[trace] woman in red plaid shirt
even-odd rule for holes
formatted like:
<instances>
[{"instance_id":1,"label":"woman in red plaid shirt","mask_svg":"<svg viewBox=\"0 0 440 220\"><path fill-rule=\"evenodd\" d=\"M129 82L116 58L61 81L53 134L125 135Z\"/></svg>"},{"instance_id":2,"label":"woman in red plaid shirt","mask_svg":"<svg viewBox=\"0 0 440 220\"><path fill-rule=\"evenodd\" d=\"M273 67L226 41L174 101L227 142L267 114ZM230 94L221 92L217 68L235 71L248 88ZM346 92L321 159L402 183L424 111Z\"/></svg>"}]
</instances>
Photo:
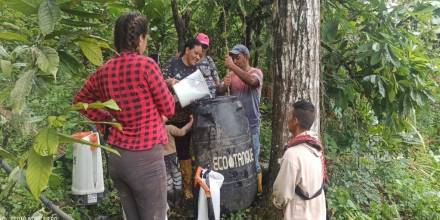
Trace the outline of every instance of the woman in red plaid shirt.
<instances>
[{"instance_id":1,"label":"woman in red plaid shirt","mask_svg":"<svg viewBox=\"0 0 440 220\"><path fill-rule=\"evenodd\" d=\"M112 99L116 101L121 110L117 111L109 110L86 110L80 112L92 121L108 121L115 120L123 125L123 131L110 127L107 143L115 147L122 156L110 154L108 163L110 175L119 194L127 219L165 219L167 206L166 175L163 153L164 144L168 143L167 133L161 118L162 115L171 118L174 114L174 101L164 81L157 63L152 59L143 55L147 42L146 38L147 32L147 19L138 13L126 13L118 18L114 30L114 44L118 54L109 60L94 73L90 77L74 99L74 103L79 102L90 103L98 101L102 102ZM103 127L98 127L103 133Z\"/></svg>"}]
</instances>

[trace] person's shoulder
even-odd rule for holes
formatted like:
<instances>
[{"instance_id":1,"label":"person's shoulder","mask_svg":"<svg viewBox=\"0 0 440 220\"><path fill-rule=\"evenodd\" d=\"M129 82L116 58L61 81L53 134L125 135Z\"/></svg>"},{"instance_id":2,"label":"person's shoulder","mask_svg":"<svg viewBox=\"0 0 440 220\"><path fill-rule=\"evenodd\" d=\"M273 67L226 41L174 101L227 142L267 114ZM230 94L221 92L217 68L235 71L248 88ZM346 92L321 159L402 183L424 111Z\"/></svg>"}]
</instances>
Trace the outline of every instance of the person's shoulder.
<instances>
[{"instance_id":1,"label":"person's shoulder","mask_svg":"<svg viewBox=\"0 0 440 220\"><path fill-rule=\"evenodd\" d=\"M304 143L291 147L289 147L285 152L284 156L290 158L297 158L302 154L307 151L308 151L308 145Z\"/></svg>"},{"instance_id":2,"label":"person's shoulder","mask_svg":"<svg viewBox=\"0 0 440 220\"><path fill-rule=\"evenodd\" d=\"M174 64L180 63L181 60L180 57L174 57L170 58L167 62L169 65Z\"/></svg>"},{"instance_id":3,"label":"person's shoulder","mask_svg":"<svg viewBox=\"0 0 440 220\"><path fill-rule=\"evenodd\" d=\"M136 62L140 62L145 63L151 65L157 65L156 61L150 57L142 55L137 54L133 57Z\"/></svg>"}]
</instances>

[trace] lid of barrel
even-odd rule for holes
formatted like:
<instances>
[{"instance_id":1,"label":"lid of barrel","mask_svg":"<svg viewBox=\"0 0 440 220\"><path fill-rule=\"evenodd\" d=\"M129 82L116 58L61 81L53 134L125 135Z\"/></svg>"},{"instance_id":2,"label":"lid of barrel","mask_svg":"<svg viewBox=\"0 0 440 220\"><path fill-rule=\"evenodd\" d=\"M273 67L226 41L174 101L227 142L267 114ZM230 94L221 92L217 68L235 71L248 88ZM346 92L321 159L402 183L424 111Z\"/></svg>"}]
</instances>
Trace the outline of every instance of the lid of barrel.
<instances>
[{"instance_id":1,"label":"lid of barrel","mask_svg":"<svg viewBox=\"0 0 440 220\"><path fill-rule=\"evenodd\" d=\"M238 98L235 96L218 96L215 98L211 98L201 99L197 101L196 100L196 104L202 105L209 104L218 103L233 102L237 100Z\"/></svg>"}]
</instances>

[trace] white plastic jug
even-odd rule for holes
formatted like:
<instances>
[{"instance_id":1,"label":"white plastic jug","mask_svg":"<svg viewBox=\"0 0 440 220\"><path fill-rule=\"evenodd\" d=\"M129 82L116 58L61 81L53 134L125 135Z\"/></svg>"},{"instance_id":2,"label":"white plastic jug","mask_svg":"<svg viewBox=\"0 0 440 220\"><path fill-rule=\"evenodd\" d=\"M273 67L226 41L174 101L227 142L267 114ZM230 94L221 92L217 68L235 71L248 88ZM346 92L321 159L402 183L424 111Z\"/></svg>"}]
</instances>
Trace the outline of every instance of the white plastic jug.
<instances>
[{"instance_id":1,"label":"white plastic jug","mask_svg":"<svg viewBox=\"0 0 440 220\"><path fill-rule=\"evenodd\" d=\"M211 194L211 198L213 205L215 220L220 220L220 190L224 180L224 176L221 174L217 172L211 170L208 175L209 181L209 187ZM208 207L207 198L204 190L200 187L198 202L198 220L208 220ZM206 169L202 169L202 174L206 173ZM204 178L201 180L206 181Z\"/></svg>"},{"instance_id":2,"label":"white plastic jug","mask_svg":"<svg viewBox=\"0 0 440 220\"><path fill-rule=\"evenodd\" d=\"M178 82L173 87L181 106L184 107L197 100L206 96L210 96L209 89L205 79L202 74L200 70L196 70L196 71L186 77Z\"/></svg>"},{"instance_id":3,"label":"white plastic jug","mask_svg":"<svg viewBox=\"0 0 440 220\"><path fill-rule=\"evenodd\" d=\"M103 193L104 191L103 169L102 164L101 148L79 143L75 143L73 146L73 159L72 182L71 190L73 195L81 196L85 196L83 203L88 204L92 204L96 203L98 198L98 194ZM83 132L73 135L77 138L80 138L85 141L94 142L99 144L99 134L95 132Z\"/></svg>"}]
</instances>

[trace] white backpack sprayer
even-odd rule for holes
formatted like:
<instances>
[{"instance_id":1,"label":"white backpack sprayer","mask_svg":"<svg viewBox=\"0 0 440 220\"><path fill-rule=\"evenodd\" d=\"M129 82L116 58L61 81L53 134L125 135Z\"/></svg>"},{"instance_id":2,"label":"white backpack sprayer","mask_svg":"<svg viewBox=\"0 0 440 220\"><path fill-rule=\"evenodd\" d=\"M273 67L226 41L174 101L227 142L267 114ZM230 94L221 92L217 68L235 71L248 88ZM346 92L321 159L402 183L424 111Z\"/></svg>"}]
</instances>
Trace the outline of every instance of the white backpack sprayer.
<instances>
[{"instance_id":1,"label":"white backpack sprayer","mask_svg":"<svg viewBox=\"0 0 440 220\"><path fill-rule=\"evenodd\" d=\"M104 189L103 168L102 163L101 148L79 143L75 143L73 146L73 159L72 182L71 188L74 199L79 203L83 205L91 205L96 203L103 198L105 187ZM74 138L98 144L100 144L98 132L80 132L73 135Z\"/></svg>"}]
</instances>

